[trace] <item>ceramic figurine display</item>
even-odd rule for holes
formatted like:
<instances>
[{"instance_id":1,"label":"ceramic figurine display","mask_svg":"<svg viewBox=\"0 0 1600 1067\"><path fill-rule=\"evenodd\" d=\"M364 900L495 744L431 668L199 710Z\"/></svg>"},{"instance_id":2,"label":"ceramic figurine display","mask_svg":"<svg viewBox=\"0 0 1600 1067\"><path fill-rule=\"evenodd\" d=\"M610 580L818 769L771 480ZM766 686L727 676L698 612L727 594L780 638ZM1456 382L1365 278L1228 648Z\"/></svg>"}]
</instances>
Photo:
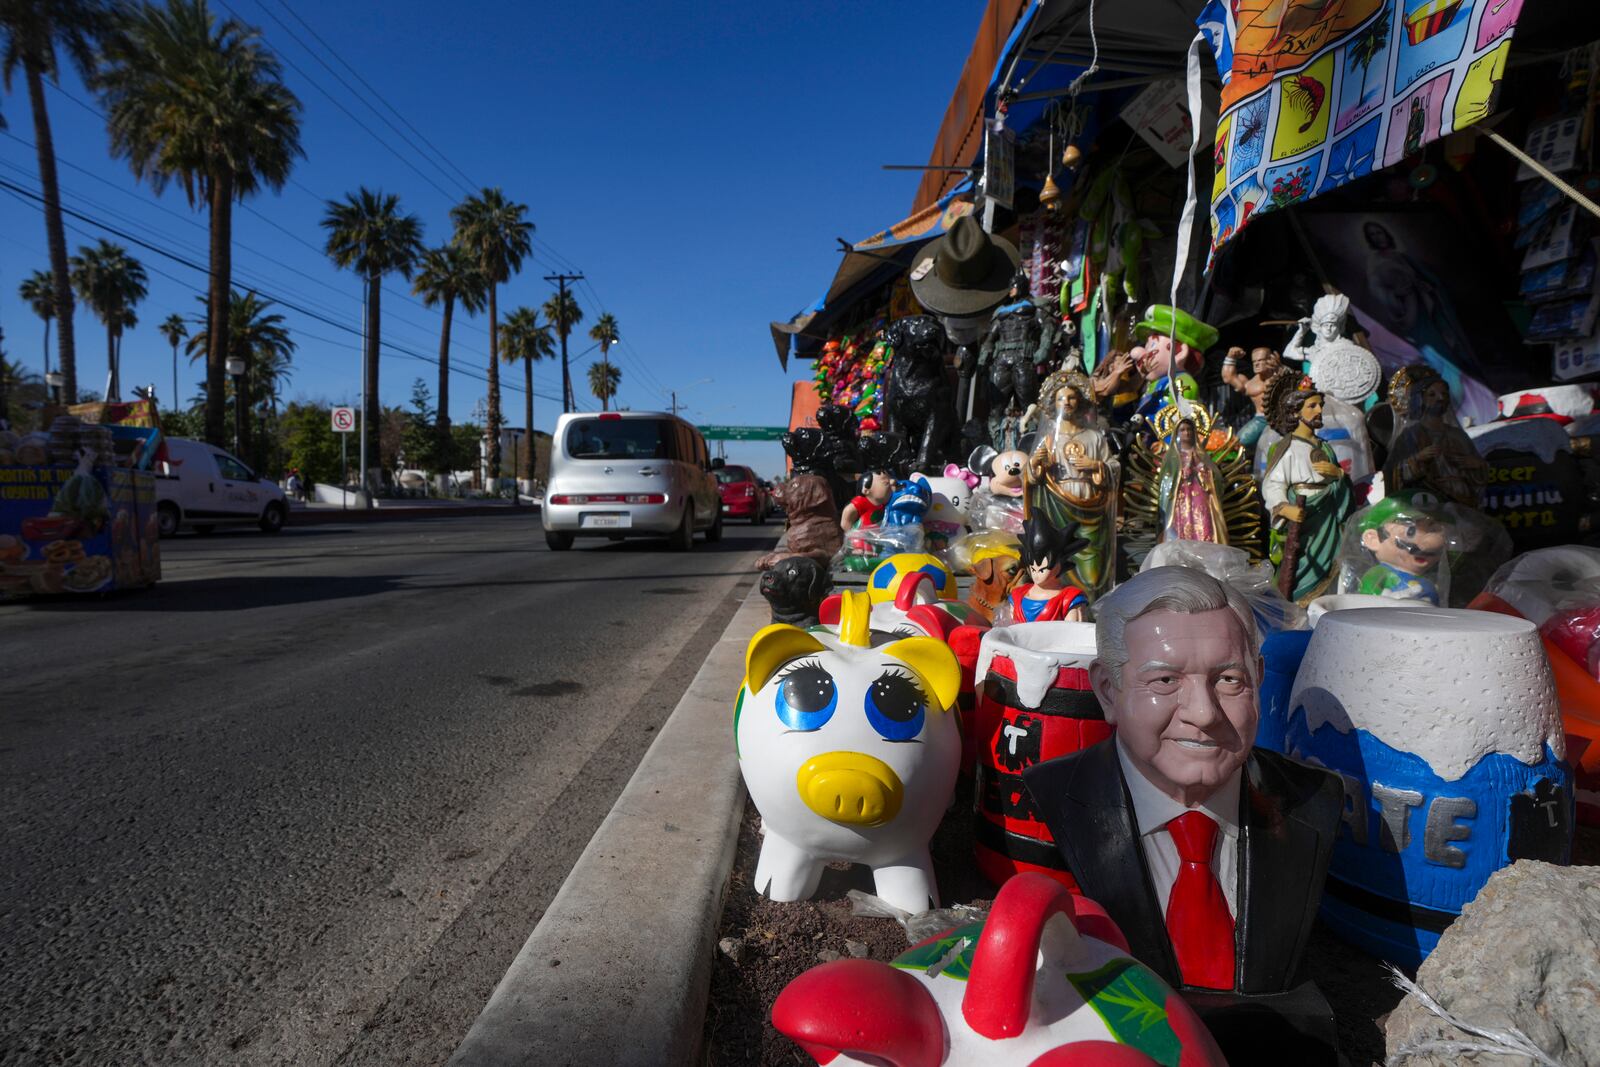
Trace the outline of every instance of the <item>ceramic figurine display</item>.
<instances>
[{"instance_id":1,"label":"ceramic figurine display","mask_svg":"<svg viewBox=\"0 0 1600 1067\"><path fill-rule=\"evenodd\" d=\"M975 861L985 877L998 885L1022 871L1040 872L1074 889L1077 885L1023 783L1022 773L1036 763L1081 750L1112 735L1090 685L1088 669L1095 656L1095 635L1092 623L1061 621L995 627L983 634L973 673L976 699L968 730L978 770L973 825Z\"/></svg>"},{"instance_id":2,"label":"ceramic figurine display","mask_svg":"<svg viewBox=\"0 0 1600 1067\"><path fill-rule=\"evenodd\" d=\"M932 496L931 503L923 519L926 546L931 552L945 554L953 542L968 531L969 512L973 488L979 481L976 477L961 477L966 473L950 464L945 474L936 476L914 475L928 483Z\"/></svg>"},{"instance_id":3,"label":"ceramic figurine display","mask_svg":"<svg viewBox=\"0 0 1600 1067\"><path fill-rule=\"evenodd\" d=\"M772 623L782 623L803 628L817 623L819 606L833 587L828 566L808 556L792 556L776 562L762 573L759 585L760 591L769 604Z\"/></svg>"},{"instance_id":4,"label":"ceramic figurine display","mask_svg":"<svg viewBox=\"0 0 1600 1067\"><path fill-rule=\"evenodd\" d=\"M1353 514L1347 524L1337 587L1339 592L1401 600L1414 600L1437 606L1449 603L1449 562L1446 554L1451 547L1451 530L1437 500L1429 493L1411 493L1388 497Z\"/></svg>"},{"instance_id":5,"label":"ceramic figurine display","mask_svg":"<svg viewBox=\"0 0 1600 1067\"><path fill-rule=\"evenodd\" d=\"M1227 1067L1221 1051L1193 1010L1159 976L1130 953L1125 939L1100 906L1039 875L1020 875L1000 888L987 917L929 939L889 962L841 958L800 974L780 993L771 1010L772 1024L818 1063L838 1067L1147 1067L1158 1063L1186 1067Z\"/></svg>"},{"instance_id":6,"label":"ceramic figurine display","mask_svg":"<svg viewBox=\"0 0 1600 1067\"><path fill-rule=\"evenodd\" d=\"M1017 272L1007 301L994 311L990 328L979 352L978 365L987 375L989 390L988 436L990 444L1001 449L1017 447L1020 436L1015 424L1038 395L1040 368L1048 359L1054 344L1056 317L1031 298L1027 272Z\"/></svg>"},{"instance_id":7,"label":"ceramic figurine display","mask_svg":"<svg viewBox=\"0 0 1600 1067\"><path fill-rule=\"evenodd\" d=\"M1037 512L1025 522L1021 543L1022 573L997 613L996 624L1068 621L1079 622L1085 619L1089 600L1083 590L1067 582L1063 576L1085 544L1072 523L1059 528Z\"/></svg>"},{"instance_id":8,"label":"ceramic figurine display","mask_svg":"<svg viewBox=\"0 0 1600 1067\"><path fill-rule=\"evenodd\" d=\"M867 580L867 594L872 604L895 600L902 582L915 575L927 576L936 598L950 602L957 598L957 585L954 575L943 561L936 556L924 553L899 553L890 556L875 566Z\"/></svg>"},{"instance_id":9,"label":"ceramic figurine display","mask_svg":"<svg viewBox=\"0 0 1600 1067\"><path fill-rule=\"evenodd\" d=\"M1321 594L1330 582L1351 497L1351 487L1330 446L1315 435L1322 422L1322 394L1306 379L1285 371L1274 380L1267 397L1282 439L1271 448L1260 492L1271 521L1271 558L1278 571L1280 592L1301 605Z\"/></svg>"},{"instance_id":10,"label":"ceramic figurine display","mask_svg":"<svg viewBox=\"0 0 1600 1067\"><path fill-rule=\"evenodd\" d=\"M778 901L807 899L815 891L826 862L840 859L872 867L877 895L895 907L915 914L939 903L927 844L949 804L962 748L954 708L961 670L950 648L934 638L913 637L871 648L870 606L866 595L843 593L839 634L833 639L785 625L768 626L757 633L747 648L745 677L735 708L736 745L746 788L761 816L763 840L754 878L754 889Z\"/></svg>"},{"instance_id":11,"label":"ceramic figurine display","mask_svg":"<svg viewBox=\"0 0 1600 1067\"><path fill-rule=\"evenodd\" d=\"M1205 351L1217 343L1217 330L1182 310L1166 305L1152 305L1145 310L1144 317L1135 325L1135 336L1139 343L1129 354L1144 380L1144 391L1136 411L1148 418L1170 401L1172 390L1188 400L1198 400L1199 392L1195 376L1203 367ZM1169 374L1175 374L1178 379L1175 386L1169 382Z\"/></svg>"},{"instance_id":12,"label":"ceramic figurine display","mask_svg":"<svg viewBox=\"0 0 1600 1067\"><path fill-rule=\"evenodd\" d=\"M852 487L866 470L858 419L851 409L841 404L822 404L814 416L820 436L816 446L816 470L828 478L836 502L848 499ZM878 441L879 448L886 446L892 451L897 444L903 450L903 437Z\"/></svg>"},{"instance_id":13,"label":"ceramic figurine display","mask_svg":"<svg viewBox=\"0 0 1600 1067\"><path fill-rule=\"evenodd\" d=\"M1487 480L1489 465L1476 451L1470 438L1455 420L1448 385L1436 370L1425 364L1413 364L1396 373L1391 381L1389 397L1395 416L1395 431L1384 470L1386 490L1391 493L1407 489L1427 489L1442 497L1470 507L1479 507L1481 492Z\"/></svg>"},{"instance_id":14,"label":"ceramic figurine display","mask_svg":"<svg viewBox=\"0 0 1600 1067\"><path fill-rule=\"evenodd\" d=\"M1245 349L1238 347L1231 348L1223 362L1221 376L1224 383L1237 392L1246 396L1253 406L1254 413L1250 420L1239 430L1237 436L1246 448L1253 449L1269 422L1266 410L1266 390L1270 381L1283 366L1279 353L1269 347L1259 346L1249 352L1249 374L1240 369L1245 360Z\"/></svg>"},{"instance_id":15,"label":"ceramic figurine display","mask_svg":"<svg viewBox=\"0 0 1600 1067\"><path fill-rule=\"evenodd\" d=\"M1130 543L1199 541L1240 547L1252 558L1262 557L1261 500L1258 486L1250 474L1248 453L1232 433L1216 426L1207 407L1193 402L1184 412L1173 406L1162 408L1148 424L1151 433L1133 438L1125 456L1122 507Z\"/></svg>"},{"instance_id":16,"label":"ceramic figurine display","mask_svg":"<svg viewBox=\"0 0 1600 1067\"><path fill-rule=\"evenodd\" d=\"M828 481L817 471L823 435L816 428L801 428L783 434L782 443L793 464L792 476L774 492L785 513L786 533L785 547L765 554L756 561L756 569L765 571L780 560L797 555L810 557L828 567L842 546L843 538L838 519L838 508Z\"/></svg>"},{"instance_id":17,"label":"ceramic figurine display","mask_svg":"<svg viewBox=\"0 0 1600 1067\"><path fill-rule=\"evenodd\" d=\"M1404 611L1366 608L1331 612L1320 619L1295 682L1287 736L1288 749L1338 772L1345 781L1344 821L1334 849L1321 915L1331 930L1372 954L1415 969L1437 943L1440 934L1496 870L1518 859L1570 863L1573 792L1553 678L1534 623L1505 615L1438 608Z\"/></svg>"},{"instance_id":18,"label":"ceramic figurine display","mask_svg":"<svg viewBox=\"0 0 1600 1067\"><path fill-rule=\"evenodd\" d=\"M1091 382L1075 370L1052 374L1045 384L1044 397L1048 420L1028 458L1029 500L1031 509L1062 529L1075 526L1084 543L1070 564L1073 581L1094 597L1109 588L1114 578L1118 469L1109 440L1096 419Z\"/></svg>"},{"instance_id":19,"label":"ceramic figurine display","mask_svg":"<svg viewBox=\"0 0 1600 1067\"><path fill-rule=\"evenodd\" d=\"M991 542L971 549L969 567L973 580L966 602L982 620L992 623L998 610L1008 597L1010 590L1021 574L1020 543L1013 538L1008 542Z\"/></svg>"},{"instance_id":20,"label":"ceramic figurine display","mask_svg":"<svg viewBox=\"0 0 1600 1067\"><path fill-rule=\"evenodd\" d=\"M842 511L840 521L841 530L847 535L858 527L875 526L879 523L883 510L895 488L896 480L892 471L880 468L871 470L862 477L859 493L850 499Z\"/></svg>"},{"instance_id":21,"label":"ceramic figurine display","mask_svg":"<svg viewBox=\"0 0 1600 1067\"><path fill-rule=\"evenodd\" d=\"M1023 517L1024 476L1029 460L1028 454L1019 451L999 452L985 445L975 448L968 460L968 467L980 477L980 484L973 489L968 508L969 522L974 529L1003 531L1015 534L1021 534Z\"/></svg>"},{"instance_id":22,"label":"ceramic figurine display","mask_svg":"<svg viewBox=\"0 0 1600 1067\"><path fill-rule=\"evenodd\" d=\"M1295 334L1284 350L1285 358L1302 363L1305 372L1328 397L1360 408L1379 387L1382 372L1380 363L1372 352L1343 336L1350 303L1347 296L1329 293L1317 299L1311 316L1300 320Z\"/></svg>"},{"instance_id":23,"label":"ceramic figurine display","mask_svg":"<svg viewBox=\"0 0 1600 1067\"><path fill-rule=\"evenodd\" d=\"M910 444L913 465L924 470L942 462L956 427L953 393L946 381L944 370L945 332L937 318L928 314L895 320L885 331L885 340L893 350L881 406L883 430L903 436Z\"/></svg>"}]
</instances>

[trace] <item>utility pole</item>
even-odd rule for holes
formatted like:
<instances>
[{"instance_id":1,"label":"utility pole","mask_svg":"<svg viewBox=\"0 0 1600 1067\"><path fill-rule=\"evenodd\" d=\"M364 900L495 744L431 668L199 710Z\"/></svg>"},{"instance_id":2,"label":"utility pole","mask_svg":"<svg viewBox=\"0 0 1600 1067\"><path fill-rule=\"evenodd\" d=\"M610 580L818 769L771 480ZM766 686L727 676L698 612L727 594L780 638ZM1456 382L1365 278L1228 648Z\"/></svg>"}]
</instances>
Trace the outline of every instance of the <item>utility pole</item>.
<instances>
[{"instance_id":1,"label":"utility pole","mask_svg":"<svg viewBox=\"0 0 1600 1067\"><path fill-rule=\"evenodd\" d=\"M676 400L676 392L674 390L670 392L671 400L671 415L676 416L679 405Z\"/></svg>"},{"instance_id":2,"label":"utility pole","mask_svg":"<svg viewBox=\"0 0 1600 1067\"><path fill-rule=\"evenodd\" d=\"M563 389L563 413L571 412L574 405L568 358L568 337L569 329L563 324L557 324L560 328ZM566 286L569 281L580 281L585 278L581 273L573 274L558 273L544 276L545 281L558 283L562 304L565 305Z\"/></svg>"}]
</instances>

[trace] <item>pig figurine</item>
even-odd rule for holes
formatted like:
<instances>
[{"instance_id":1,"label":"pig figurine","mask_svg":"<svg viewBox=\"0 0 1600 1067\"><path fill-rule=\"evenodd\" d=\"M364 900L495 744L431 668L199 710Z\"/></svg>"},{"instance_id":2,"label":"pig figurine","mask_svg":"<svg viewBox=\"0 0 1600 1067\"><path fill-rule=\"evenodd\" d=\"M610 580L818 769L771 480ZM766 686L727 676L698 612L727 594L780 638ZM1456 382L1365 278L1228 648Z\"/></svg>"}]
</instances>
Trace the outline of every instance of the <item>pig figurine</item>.
<instances>
[{"instance_id":1,"label":"pig figurine","mask_svg":"<svg viewBox=\"0 0 1600 1067\"><path fill-rule=\"evenodd\" d=\"M1192 1009L1155 973L1131 957L1124 936L1099 906L1041 874L1024 872L1004 883L987 918L925 941L889 963L849 958L824 964L802 974L781 991L772 1009L772 1025L821 1064L917 1067L1226 1067L1221 1051Z\"/></svg>"},{"instance_id":2,"label":"pig figurine","mask_svg":"<svg viewBox=\"0 0 1600 1067\"><path fill-rule=\"evenodd\" d=\"M939 903L927 844L951 800L961 753L961 731L953 710L961 678L958 662L948 647L936 638L915 636L872 647L870 602L864 593L843 593L837 635L779 624L759 630L747 648L745 678L735 710L736 744L745 785L762 818L763 841L754 880L755 889L780 902L806 899L816 891L825 862L844 860L873 867L877 895L899 909L917 914Z\"/></svg>"}]
</instances>

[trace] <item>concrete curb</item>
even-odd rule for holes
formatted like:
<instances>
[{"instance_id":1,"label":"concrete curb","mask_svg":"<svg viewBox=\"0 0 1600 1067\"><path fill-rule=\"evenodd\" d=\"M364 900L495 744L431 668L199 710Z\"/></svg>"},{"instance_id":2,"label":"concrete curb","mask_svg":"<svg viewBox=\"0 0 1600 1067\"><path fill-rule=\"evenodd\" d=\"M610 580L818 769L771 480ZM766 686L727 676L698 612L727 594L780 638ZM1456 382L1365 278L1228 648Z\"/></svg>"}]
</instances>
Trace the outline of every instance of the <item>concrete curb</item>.
<instances>
[{"instance_id":1,"label":"concrete curb","mask_svg":"<svg viewBox=\"0 0 1600 1067\"><path fill-rule=\"evenodd\" d=\"M746 597L620 796L449 1063L449 1067L688 1064L698 1062L716 936L743 809L744 789L732 740L732 709L750 636L771 619L758 587Z\"/></svg>"},{"instance_id":2,"label":"concrete curb","mask_svg":"<svg viewBox=\"0 0 1600 1067\"><path fill-rule=\"evenodd\" d=\"M286 526L290 528L302 526L422 519L468 517L495 515L538 515L539 507L526 505L515 508L507 504L415 507L397 506L368 509L304 508L291 510Z\"/></svg>"}]
</instances>

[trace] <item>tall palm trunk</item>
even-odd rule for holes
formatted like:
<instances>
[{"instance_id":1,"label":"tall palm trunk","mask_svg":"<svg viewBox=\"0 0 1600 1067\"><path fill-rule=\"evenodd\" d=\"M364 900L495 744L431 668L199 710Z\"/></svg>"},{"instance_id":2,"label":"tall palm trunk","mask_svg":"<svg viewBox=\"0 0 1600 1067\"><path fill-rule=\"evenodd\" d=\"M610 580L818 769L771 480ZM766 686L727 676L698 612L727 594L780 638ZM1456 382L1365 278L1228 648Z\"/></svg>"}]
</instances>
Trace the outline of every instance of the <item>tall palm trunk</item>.
<instances>
[{"instance_id":1,"label":"tall palm trunk","mask_svg":"<svg viewBox=\"0 0 1600 1067\"><path fill-rule=\"evenodd\" d=\"M453 312L453 296L446 294L443 305L443 320L439 356L439 381L436 414L437 461L452 470L454 466L453 462L447 462L451 452L450 445L451 441L449 409L449 354Z\"/></svg>"},{"instance_id":2,"label":"tall palm trunk","mask_svg":"<svg viewBox=\"0 0 1600 1067\"><path fill-rule=\"evenodd\" d=\"M175 341L172 346L173 358L173 390L171 400L171 406L174 411L178 410L179 400L178 375L178 345Z\"/></svg>"},{"instance_id":3,"label":"tall palm trunk","mask_svg":"<svg viewBox=\"0 0 1600 1067\"><path fill-rule=\"evenodd\" d=\"M204 426L206 441L221 448L226 442L225 413L225 365L229 347L229 322L231 279L231 213L233 184L231 176L225 173L213 177L210 184L210 280L208 296L208 340Z\"/></svg>"},{"instance_id":4,"label":"tall palm trunk","mask_svg":"<svg viewBox=\"0 0 1600 1067\"><path fill-rule=\"evenodd\" d=\"M378 413L380 408L378 396L379 377L378 362L380 338L381 275L373 273L368 280L368 324L364 357L364 371L365 393L362 420L362 433L367 443L367 469L383 467L379 452ZM368 472L362 471L362 485L368 484Z\"/></svg>"},{"instance_id":5,"label":"tall palm trunk","mask_svg":"<svg viewBox=\"0 0 1600 1067\"><path fill-rule=\"evenodd\" d=\"M602 362L605 390L601 397L603 411L609 411L609 403L611 384L611 380L609 375L608 346L602 344Z\"/></svg>"},{"instance_id":6,"label":"tall palm trunk","mask_svg":"<svg viewBox=\"0 0 1600 1067\"><path fill-rule=\"evenodd\" d=\"M40 71L34 61L24 63L32 109L40 177L43 194L54 295L55 318L63 324L58 334L59 361L64 378L63 399L68 404L77 402L77 386L73 322L74 303L68 273L68 257L62 219L56 161Z\"/></svg>"},{"instance_id":7,"label":"tall palm trunk","mask_svg":"<svg viewBox=\"0 0 1600 1067\"><path fill-rule=\"evenodd\" d=\"M50 357L49 338L51 319L44 319L43 348L44 372L47 377L50 373Z\"/></svg>"},{"instance_id":8,"label":"tall palm trunk","mask_svg":"<svg viewBox=\"0 0 1600 1067\"><path fill-rule=\"evenodd\" d=\"M489 439L488 448L488 476L491 482L496 482L500 476L501 466L500 430L501 418L498 364L499 358L497 316L497 286L491 282L489 289L489 322L490 352L488 366L487 430Z\"/></svg>"},{"instance_id":9,"label":"tall palm trunk","mask_svg":"<svg viewBox=\"0 0 1600 1067\"><path fill-rule=\"evenodd\" d=\"M525 469L527 478L532 482L537 457L533 426L534 393L533 389L532 358L524 358L525 378L525 424L529 455L528 463Z\"/></svg>"},{"instance_id":10,"label":"tall palm trunk","mask_svg":"<svg viewBox=\"0 0 1600 1067\"><path fill-rule=\"evenodd\" d=\"M106 329L107 334L108 375L105 400L110 401L120 400L120 387L117 360L118 352L118 327L108 324Z\"/></svg>"}]
</instances>

